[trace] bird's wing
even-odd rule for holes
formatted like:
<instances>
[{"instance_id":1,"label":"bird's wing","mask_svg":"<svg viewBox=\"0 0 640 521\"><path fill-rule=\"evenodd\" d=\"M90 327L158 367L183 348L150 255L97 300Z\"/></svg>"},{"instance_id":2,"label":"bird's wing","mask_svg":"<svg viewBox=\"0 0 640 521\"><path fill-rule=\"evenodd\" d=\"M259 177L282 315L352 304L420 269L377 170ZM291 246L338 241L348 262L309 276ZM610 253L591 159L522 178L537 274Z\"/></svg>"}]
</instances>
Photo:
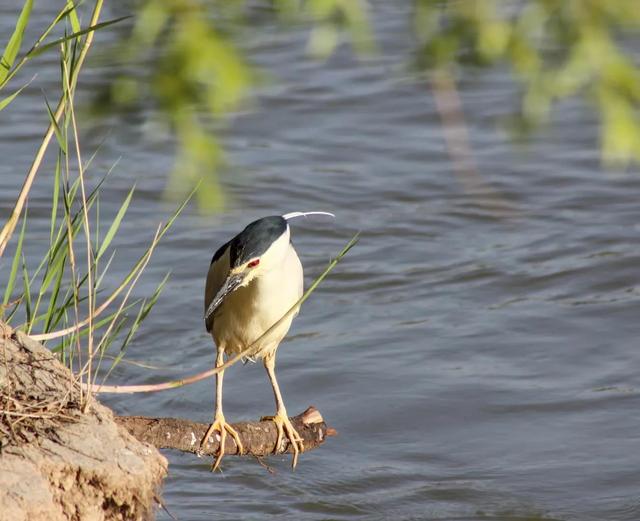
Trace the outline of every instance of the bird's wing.
<instances>
[{"instance_id":1,"label":"bird's wing","mask_svg":"<svg viewBox=\"0 0 640 521\"><path fill-rule=\"evenodd\" d=\"M227 242L217 250L212 259L207 276L205 289L204 310L206 312L211 302L222 286L228 275L230 269L229 246L230 242ZM206 328L209 333L213 329L214 314L211 314L206 321Z\"/></svg>"}]
</instances>

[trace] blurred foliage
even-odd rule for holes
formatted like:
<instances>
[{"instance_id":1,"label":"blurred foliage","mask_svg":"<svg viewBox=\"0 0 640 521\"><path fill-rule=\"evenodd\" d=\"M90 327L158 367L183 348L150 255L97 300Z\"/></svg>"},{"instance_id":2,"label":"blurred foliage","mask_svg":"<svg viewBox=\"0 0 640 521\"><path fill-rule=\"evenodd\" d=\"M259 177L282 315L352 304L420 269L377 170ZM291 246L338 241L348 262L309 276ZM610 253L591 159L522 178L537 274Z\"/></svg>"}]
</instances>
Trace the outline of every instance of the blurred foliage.
<instances>
[{"instance_id":1,"label":"blurred foliage","mask_svg":"<svg viewBox=\"0 0 640 521\"><path fill-rule=\"evenodd\" d=\"M138 3L134 26L128 38L117 46L116 56L123 64L131 66L134 72L114 78L107 94L99 97L98 104L110 109L130 110L142 100L152 100L167 119L176 136L177 145L176 162L169 180L167 192L173 196L181 196L201 181L197 196L201 209L220 209L223 201L215 173L223 158L220 143L212 129L231 113L238 110L247 99L251 88L258 84L260 77L238 47L256 7L244 0L143 0ZM343 34L347 34L357 51L364 52L370 49L372 41L365 3L355 0L275 0L262 5L260 14L286 23L303 22L311 26L308 50L314 56L325 57L332 53Z\"/></svg>"},{"instance_id":2,"label":"blurred foliage","mask_svg":"<svg viewBox=\"0 0 640 521\"><path fill-rule=\"evenodd\" d=\"M328 58L344 40L360 55L374 50L374 34L369 12L379 4L365 0L132 0L133 26L111 51L122 71L113 75L108 89L95 100L98 108L131 112L151 103L176 136L176 159L166 192L179 199L201 180L197 197L202 209L220 209L223 201L216 175L224 158L218 135L227 117L241 109L263 77L247 58L244 43L258 24L278 22L283 28L308 27L307 52L317 58ZM522 90L516 121L518 130L527 131L548 123L555 103L570 96L584 98L592 104L601 121L601 156L607 166L623 167L640 160L640 69L631 49L638 44L640 25L639 0L413 0L411 17L416 43L414 64L420 73L430 74L441 69L457 78L461 66L498 67L509 69ZM17 51L33 0L26 0L0 62L0 89L5 86L24 62L50 46L35 46L20 59ZM80 28L73 9L62 12L43 33L42 40L56 23L70 14L72 34ZM9 104L24 85L0 99L0 109Z\"/></svg>"},{"instance_id":3,"label":"blurred foliage","mask_svg":"<svg viewBox=\"0 0 640 521\"><path fill-rule=\"evenodd\" d=\"M640 3L636 0L531 0L525 1L503 0L466 0L456 1L416 0L415 31L419 46L416 58L417 67L422 71L471 64L482 66L507 65L523 89L519 120L522 129L527 130L548 122L554 102L572 96L583 96L594 105L601 119L601 151L603 162L608 166L626 166L632 162L640 162L640 72L637 61L631 54L632 36L637 46L640 24Z\"/></svg>"}]
</instances>

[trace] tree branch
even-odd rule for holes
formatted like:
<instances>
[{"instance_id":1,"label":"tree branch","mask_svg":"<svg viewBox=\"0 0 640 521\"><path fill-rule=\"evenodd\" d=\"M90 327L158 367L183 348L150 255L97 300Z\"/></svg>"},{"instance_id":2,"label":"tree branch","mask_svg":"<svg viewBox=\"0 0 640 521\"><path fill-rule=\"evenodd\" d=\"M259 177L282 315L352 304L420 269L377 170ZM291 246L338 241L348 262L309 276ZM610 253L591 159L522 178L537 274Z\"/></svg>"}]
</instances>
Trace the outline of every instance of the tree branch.
<instances>
[{"instance_id":1,"label":"tree branch","mask_svg":"<svg viewBox=\"0 0 640 521\"><path fill-rule=\"evenodd\" d=\"M152 445L159 449L166 448L205 455L215 455L219 446L219 437L217 433L210 436L207 444L200 449L200 443L210 425L177 418L151 418L139 416L122 416L115 418L117 423L124 427L138 440ZM277 436L277 429L273 421L266 420L254 422L239 422L232 425L239 435L245 450L245 454L259 456L292 452L288 439L284 438L279 447L275 447ZM310 406L306 411L290 419L303 440L305 452L316 448L324 442L326 438L337 434L335 430L327 426L318 410ZM232 437L226 436L225 455L237 455L237 447Z\"/></svg>"}]
</instances>

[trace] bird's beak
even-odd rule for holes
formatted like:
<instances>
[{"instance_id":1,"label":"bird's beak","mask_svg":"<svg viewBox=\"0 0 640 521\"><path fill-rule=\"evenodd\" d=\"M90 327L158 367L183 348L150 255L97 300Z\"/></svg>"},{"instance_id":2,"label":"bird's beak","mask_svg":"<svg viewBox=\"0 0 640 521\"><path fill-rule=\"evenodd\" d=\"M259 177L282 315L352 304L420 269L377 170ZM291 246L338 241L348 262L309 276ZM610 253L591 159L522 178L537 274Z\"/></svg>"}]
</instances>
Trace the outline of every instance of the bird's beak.
<instances>
[{"instance_id":1,"label":"bird's beak","mask_svg":"<svg viewBox=\"0 0 640 521\"><path fill-rule=\"evenodd\" d=\"M212 300L205 314L205 322L211 316L222 303L227 295L231 293L241 285L245 277L245 273L238 273L234 274L230 274L227 278L218 292Z\"/></svg>"}]
</instances>

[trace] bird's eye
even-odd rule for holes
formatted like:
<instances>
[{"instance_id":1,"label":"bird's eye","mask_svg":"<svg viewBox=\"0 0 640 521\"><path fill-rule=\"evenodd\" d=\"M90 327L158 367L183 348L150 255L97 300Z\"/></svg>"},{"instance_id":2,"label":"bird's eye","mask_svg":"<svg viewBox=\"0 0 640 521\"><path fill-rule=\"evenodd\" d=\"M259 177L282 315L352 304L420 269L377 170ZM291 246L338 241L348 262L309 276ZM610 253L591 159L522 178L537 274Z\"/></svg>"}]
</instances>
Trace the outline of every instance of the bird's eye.
<instances>
[{"instance_id":1,"label":"bird's eye","mask_svg":"<svg viewBox=\"0 0 640 521\"><path fill-rule=\"evenodd\" d=\"M259 265L260 261L260 259L256 259L248 263L248 267L251 268L253 268Z\"/></svg>"}]
</instances>

